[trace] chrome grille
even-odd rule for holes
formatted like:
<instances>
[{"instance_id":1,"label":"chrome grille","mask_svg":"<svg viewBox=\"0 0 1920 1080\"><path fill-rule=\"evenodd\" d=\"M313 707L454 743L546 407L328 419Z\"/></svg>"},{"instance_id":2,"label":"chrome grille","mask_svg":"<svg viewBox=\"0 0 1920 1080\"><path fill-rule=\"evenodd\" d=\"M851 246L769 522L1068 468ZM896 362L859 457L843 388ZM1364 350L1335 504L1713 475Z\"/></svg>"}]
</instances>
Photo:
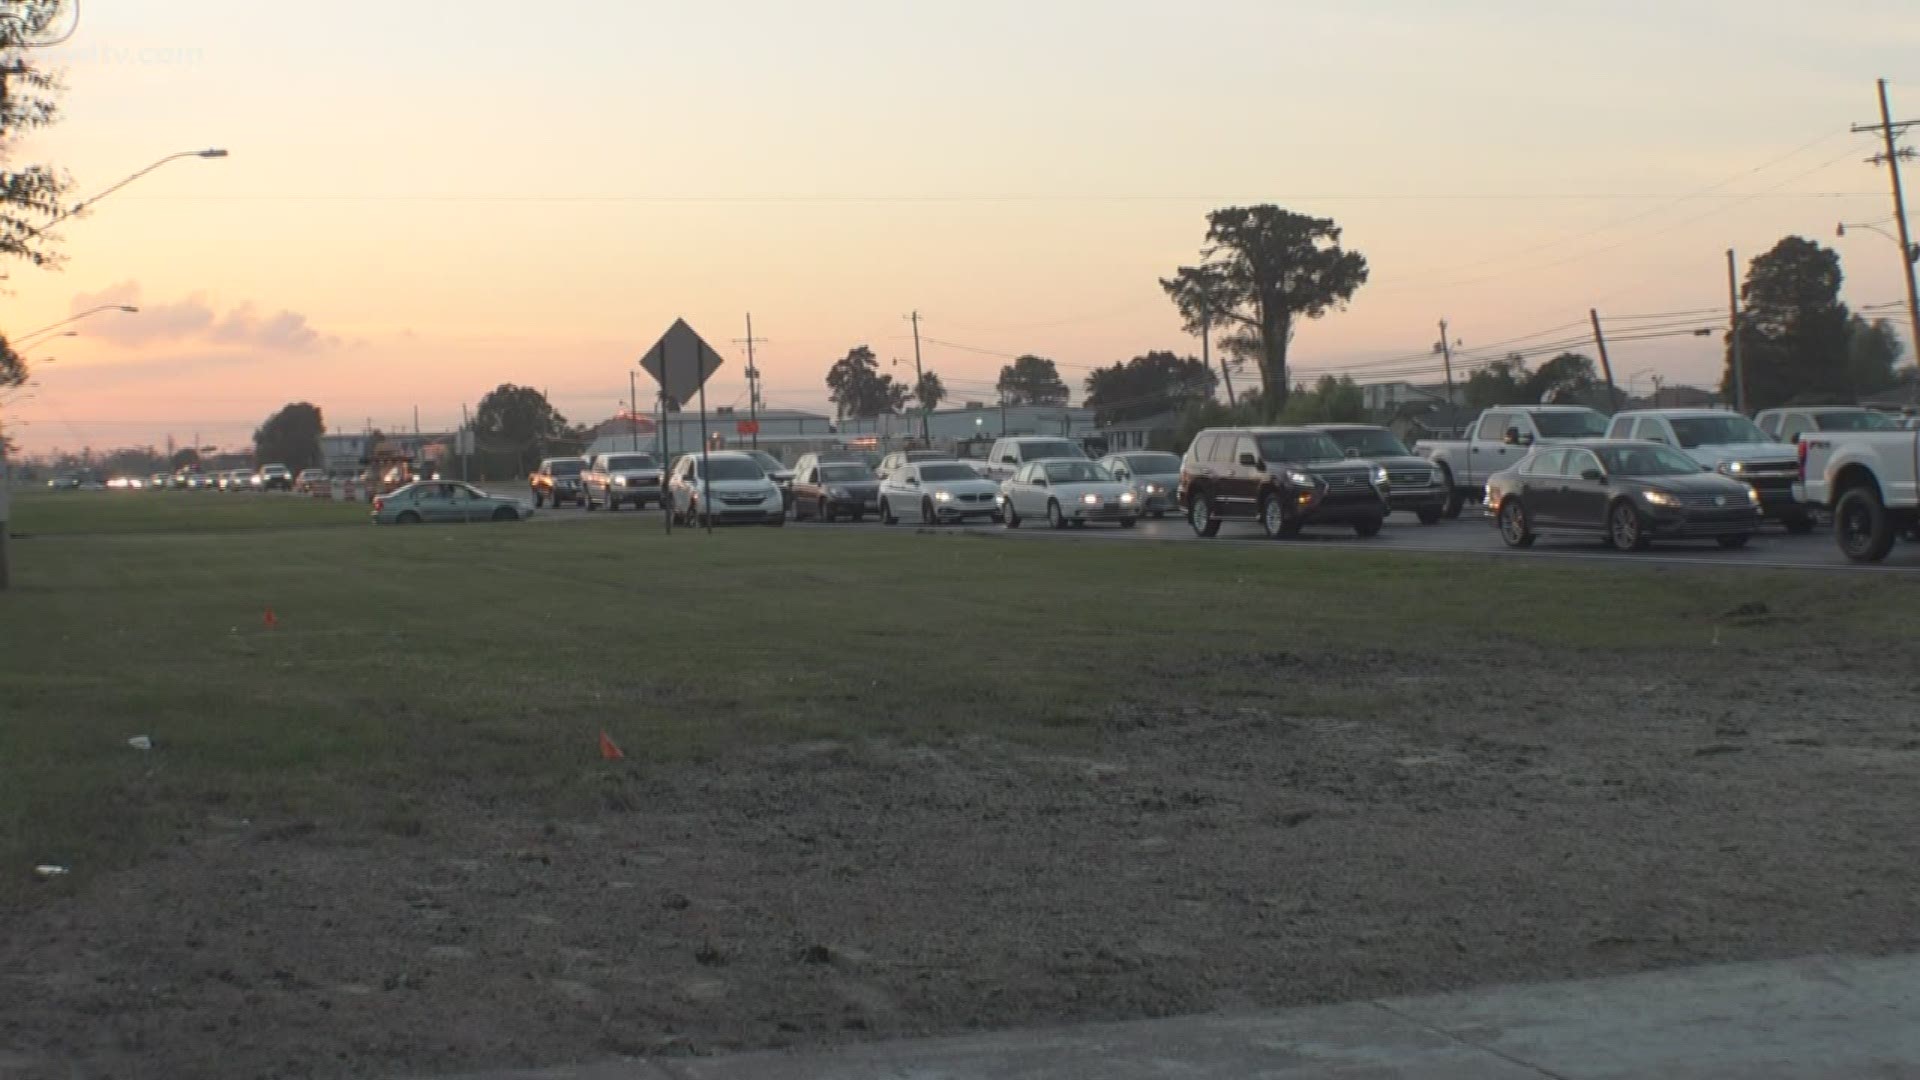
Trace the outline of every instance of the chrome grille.
<instances>
[{"instance_id":1,"label":"chrome grille","mask_svg":"<svg viewBox=\"0 0 1920 1080\"><path fill-rule=\"evenodd\" d=\"M1320 478L1331 492L1351 492L1371 487L1370 477L1363 473L1338 473L1336 474L1323 474Z\"/></svg>"},{"instance_id":2,"label":"chrome grille","mask_svg":"<svg viewBox=\"0 0 1920 1080\"><path fill-rule=\"evenodd\" d=\"M1409 470L1389 471L1389 484L1396 487L1424 487L1429 486L1433 483L1434 475L1431 470Z\"/></svg>"},{"instance_id":3,"label":"chrome grille","mask_svg":"<svg viewBox=\"0 0 1920 1080\"><path fill-rule=\"evenodd\" d=\"M1751 503L1744 496L1735 494L1716 495L1686 494L1678 496L1683 506L1690 508L1733 511L1751 508Z\"/></svg>"}]
</instances>

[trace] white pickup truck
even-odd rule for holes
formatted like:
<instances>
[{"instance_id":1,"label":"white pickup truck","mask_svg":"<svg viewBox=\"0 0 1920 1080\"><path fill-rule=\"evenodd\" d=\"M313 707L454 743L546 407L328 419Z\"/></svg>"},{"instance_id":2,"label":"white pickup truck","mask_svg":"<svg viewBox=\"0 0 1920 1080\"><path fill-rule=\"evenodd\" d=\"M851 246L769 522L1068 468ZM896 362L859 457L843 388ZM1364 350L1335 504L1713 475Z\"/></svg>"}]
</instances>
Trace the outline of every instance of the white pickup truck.
<instances>
[{"instance_id":1,"label":"white pickup truck","mask_svg":"<svg viewBox=\"0 0 1920 1080\"><path fill-rule=\"evenodd\" d=\"M1485 410L1460 440L1423 440L1415 443L1411 451L1437 465L1441 482L1450 493L1444 512L1446 517L1457 517L1465 504L1483 502L1487 478L1518 463L1538 443L1604 437L1608 423L1606 416L1585 406L1505 406Z\"/></svg>"},{"instance_id":2,"label":"white pickup truck","mask_svg":"<svg viewBox=\"0 0 1920 1080\"><path fill-rule=\"evenodd\" d=\"M1834 519L1836 540L1844 556L1855 562L1879 562L1887 556L1898 537L1920 538L1920 431L1899 429L1867 431L1804 431L1798 438L1801 480L1794 489L1797 500L1830 509Z\"/></svg>"}]
</instances>

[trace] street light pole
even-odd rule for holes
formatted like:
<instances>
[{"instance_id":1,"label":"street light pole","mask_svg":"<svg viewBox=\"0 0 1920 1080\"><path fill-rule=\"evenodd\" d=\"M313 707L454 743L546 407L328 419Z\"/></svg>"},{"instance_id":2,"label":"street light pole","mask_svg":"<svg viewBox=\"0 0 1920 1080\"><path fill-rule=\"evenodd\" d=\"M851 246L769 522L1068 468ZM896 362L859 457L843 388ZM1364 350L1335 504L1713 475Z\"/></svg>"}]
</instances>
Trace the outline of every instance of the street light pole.
<instances>
[{"instance_id":1,"label":"street light pole","mask_svg":"<svg viewBox=\"0 0 1920 1080\"><path fill-rule=\"evenodd\" d=\"M1727 254L1729 300L1729 321L1730 343L1736 411L1742 415L1747 415L1747 397L1744 373L1744 354L1740 322L1739 294L1737 283L1736 255L1733 249L1728 249Z\"/></svg>"},{"instance_id":2,"label":"street light pole","mask_svg":"<svg viewBox=\"0 0 1920 1080\"><path fill-rule=\"evenodd\" d=\"M1887 79L1881 78L1877 82L1881 122L1877 125L1852 125L1853 132L1877 131L1883 137L1884 151L1871 160L1875 163L1884 162L1888 169L1894 206L1894 214L1902 256L1911 332L1916 350L1920 350L1920 290L1917 286L1913 243L1909 230L1905 208L1900 163L1903 159L1913 157L1913 151L1896 146L1896 136L1920 121L1892 122L1887 90Z\"/></svg>"},{"instance_id":3,"label":"street light pole","mask_svg":"<svg viewBox=\"0 0 1920 1080\"><path fill-rule=\"evenodd\" d=\"M228 150L213 148L171 154L132 174L89 198L75 204L68 209L57 214L39 227L27 230L28 235L38 236L55 225L91 207L106 197L173 161L189 158L216 159L228 157Z\"/></svg>"}]
</instances>

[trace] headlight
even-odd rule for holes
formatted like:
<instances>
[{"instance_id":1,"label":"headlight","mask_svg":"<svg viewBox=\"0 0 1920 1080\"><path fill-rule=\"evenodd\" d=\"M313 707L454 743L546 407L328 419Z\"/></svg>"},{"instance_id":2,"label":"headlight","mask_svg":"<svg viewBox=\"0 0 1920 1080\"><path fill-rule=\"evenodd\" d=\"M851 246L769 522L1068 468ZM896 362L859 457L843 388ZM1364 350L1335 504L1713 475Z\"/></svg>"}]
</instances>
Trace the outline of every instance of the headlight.
<instances>
[{"instance_id":1,"label":"headlight","mask_svg":"<svg viewBox=\"0 0 1920 1080\"><path fill-rule=\"evenodd\" d=\"M945 503L952 501L952 494L947 491L939 491L934 494L934 499L938 502Z\"/></svg>"},{"instance_id":2,"label":"headlight","mask_svg":"<svg viewBox=\"0 0 1920 1080\"><path fill-rule=\"evenodd\" d=\"M1718 467L1718 471L1724 474L1732 476L1738 476L1742 474L1746 471L1746 467L1744 463L1736 461L1734 462L1723 462Z\"/></svg>"},{"instance_id":3,"label":"headlight","mask_svg":"<svg viewBox=\"0 0 1920 1080\"><path fill-rule=\"evenodd\" d=\"M1302 487L1314 487L1316 483L1314 477L1303 472L1290 470L1285 475L1290 484Z\"/></svg>"},{"instance_id":4,"label":"headlight","mask_svg":"<svg viewBox=\"0 0 1920 1080\"><path fill-rule=\"evenodd\" d=\"M1648 491L1643 493L1643 498L1651 505L1668 508L1679 508L1682 504L1681 500L1677 497L1668 493L1660 491Z\"/></svg>"},{"instance_id":5,"label":"headlight","mask_svg":"<svg viewBox=\"0 0 1920 1080\"><path fill-rule=\"evenodd\" d=\"M626 486L628 480L624 477L613 477L611 481L613 486Z\"/></svg>"},{"instance_id":6,"label":"headlight","mask_svg":"<svg viewBox=\"0 0 1920 1080\"><path fill-rule=\"evenodd\" d=\"M1751 505L1758 506L1762 504L1763 500L1761 495L1757 488L1749 487L1747 490L1749 501Z\"/></svg>"},{"instance_id":7,"label":"headlight","mask_svg":"<svg viewBox=\"0 0 1920 1080\"><path fill-rule=\"evenodd\" d=\"M1079 501L1084 505L1091 506L1099 506L1102 500L1098 495L1089 493L1082 496Z\"/></svg>"},{"instance_id":8,"label":"headlight","mask_svg":"<svg viewBox=\"0 0 1920 1080\"><path fill-rule=\"evenodd\" d=\"M1386 485L1389 480L1389 475L1387 470L1383 467L1379 466L1375 466L1372 473L1373 483L1376 485Z\"/></svg>"},{"instance_id":9,"label":"headlight","mask_svg":"<svg viewBox=\"0 0 1920 1080\"><path fill-rule=\"evenodd\" d=\"M1163 489L1161 485L1148 483L1144 488L1146 494L1151 495L1155 495L1163 493Z\"/></svg>"},{"instance_id":10,"label":"headlight","mask_svg":"<svg viewBox=\"0 0 1920 1080\"><path fill-rule=\"evenodd\" d=\"M851 497L850 490L840 487L828 487L827 492L831 497L839 499L847 499Z\"/></svg>"},{"instance_id":11,"label":"headlight","mask_svg":"<svg viewBox=\"0 0 1920 1080\"><path fill-rule=\"evenodd\" d=\"M1124 505L1129 505L1135 502L1135 495L1131 492L1125 492L1119 498L1119 502Z\"/></svg>"}]
</instances>

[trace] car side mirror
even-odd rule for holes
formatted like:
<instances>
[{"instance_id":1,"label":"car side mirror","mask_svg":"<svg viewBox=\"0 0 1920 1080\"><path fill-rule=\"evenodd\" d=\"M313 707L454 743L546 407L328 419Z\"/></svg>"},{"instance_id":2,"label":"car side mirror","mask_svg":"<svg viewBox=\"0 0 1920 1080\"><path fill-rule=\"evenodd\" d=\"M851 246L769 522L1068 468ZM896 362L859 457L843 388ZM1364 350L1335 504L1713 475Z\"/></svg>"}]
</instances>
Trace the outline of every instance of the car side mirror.
<instances>
[{"instance_id":1,"label":"car side mirror","mask_svg":"<svg viewBox=\"0 0 1920 1080\"><path fill-rule=\"evenodd\" d=\"M1503 438L1503 442L1508 445L1521 445L1521 431L1516 427L1510 427L1506 429Z\"/></svg>"},{"instance_id":2,"label":"car side mirror","mask_svg":"<svg viewBox=\"0 0 1920 1080\"><path fill-rule=\"evenodd\" d=\"M1344 456L1347 458L1358 458L1360 454L1359 448L1349 447L1344 449Z\"/></svg>"},{"instance_id":3,"label":"car side mirror","mask_svg":"<svg viewBox=\"0 0 1920 1080\"><path fill-rule=\"evenodd\" d=\"M1601 470L1595 469L1586 469L1581 474L1581 478L1589 482L1603 484L1607 483L1607 479L1605 475Z\"/></svg>"},{"instance_id":4,"label":"car side mirror","mask_svg":"<svg viewBox=\"0 0 1920 1080\"><path fill-rule=\"evenodd\" d=\"M1035 478L1032 482L1034 486L1041 487L1049 487L1049 482L1044 478Z\"/></svg>"},{"instance_id":5,"label":"car side mirror","mask_svg":"<svg viewBox=\"0 0 1920 1080\"><path fill-rule=\"evenodd\" d=\"M1241 466L1253 468L1257 469L1262 467L1261 461L1250 453L1243 453L1239 455L1238 462Z\"/></svg>"}]
</instances>

